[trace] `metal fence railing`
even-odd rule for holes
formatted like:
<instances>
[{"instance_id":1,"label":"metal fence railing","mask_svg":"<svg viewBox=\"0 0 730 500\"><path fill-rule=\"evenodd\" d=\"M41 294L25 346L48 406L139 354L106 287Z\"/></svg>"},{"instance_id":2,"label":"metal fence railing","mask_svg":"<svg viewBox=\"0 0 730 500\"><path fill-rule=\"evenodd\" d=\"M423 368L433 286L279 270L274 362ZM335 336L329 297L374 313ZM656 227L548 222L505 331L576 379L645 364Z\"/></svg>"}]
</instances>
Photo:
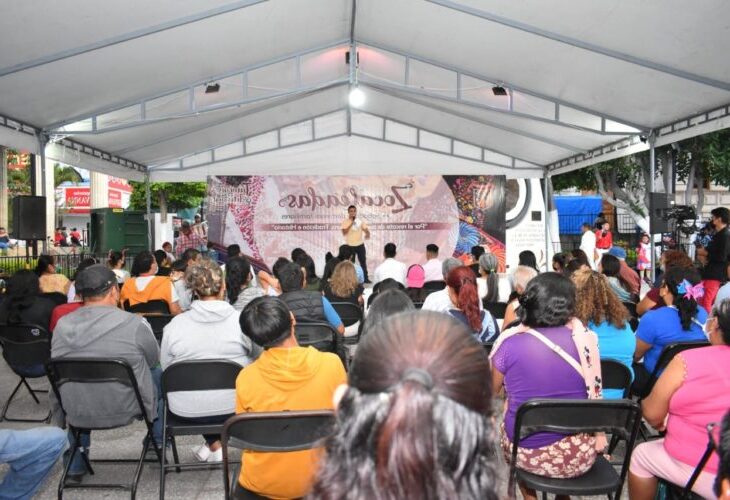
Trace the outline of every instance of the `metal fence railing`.
<instances>
[{"instance_id":1,"label":"metal fence railing","mask_svg":"<svg viewBox=\"0 0 730 500\"><path fill-rule=\"evenodd\" d=\"M84 258L94 257L100 263L106 263L108 258L108 254L95 254L84 250L84 248L76 247L75 252L61 253L52 252L58 273L66 275L69 279L73 279L76 269ZM19 254L17 255L4 255L0 256L0 278L7 278L20 269L24 269L35 270L37 265L37 258L29 257ZM127 254L125 261L125 267L129 272L135 255Z\"/></svg>"}]
</instances>

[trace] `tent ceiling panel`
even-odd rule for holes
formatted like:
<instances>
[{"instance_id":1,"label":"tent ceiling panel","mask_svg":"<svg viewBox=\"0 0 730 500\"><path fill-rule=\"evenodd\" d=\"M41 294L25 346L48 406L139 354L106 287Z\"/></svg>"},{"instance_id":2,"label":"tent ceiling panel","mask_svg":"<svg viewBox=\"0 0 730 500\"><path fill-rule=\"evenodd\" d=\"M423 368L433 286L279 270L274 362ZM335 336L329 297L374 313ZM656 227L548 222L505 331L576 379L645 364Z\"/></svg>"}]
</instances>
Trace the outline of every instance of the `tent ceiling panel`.
<instances>
[{"instance_id":1,"label":"tent ceiling panel","mask_svg":"<svg viewBox=\"0 0 730 500\"><path fill-rule=\"evenodd\" d=\"M514 134L499 128L464 119L459 116L384 94L377 94L368 99L362 109L366 112L386 117L396 121L403 121L430 131L455 138L459 140L481 146L494 151L530 161L541 165L545 158L562 158L570 154L570 149L563 148L527 137Z\"/></svg>"},{"instance_id":2,"label":"tent ceiling panel","mask_svg":"<svg viewBox=\"0 0 730 500\"><path fill-rule=\"evenodd\" d=\"M304 47L315 47L346 38L349 32L349 9L343 0L318 0L314 2L294 2L270 1L190 24L10 75L0 78L1 112L11 116L21 116L37 126L45 126L77 115L90 114L105 107L161 94L171 89L197 82L202 82L211 77L299 51ZM53 93L48 90L49 82L53 82Z\"/></svg>"},{"instance_id":3,"label":"tent ceiling panel","mask_svg":"<svg viewBox=\"0 0 730 500\"><path fill-rule=\"evenodd\" d=\"M159 165L191 153L231 143L245 137L249 137L342 108L346 104L347 88L342 86L289 101L284 101L278 106L258 111L254 108L248 111L238 111L239 118L235 113L227 112L218 123L198 127L194 119L186 119L187 125L180 126L178 131L171 131L168 124L152 125L144 128L154 128L154 134L148 135L148 146L128 151L124 154L131 159L150 165ZM87 138L89 143L97 145L96 139L105 138L105 144L110 145L116 142L115 137L122 133L128 135L128 139L134 139L135 129L131 129ZM189 128L189 123L193 123L193 129Z\"/></svg>"},{"instance_id":4,"label":"tent ceiling panel","mask_svg":"<svg viewBox=\"0 0 730 500\"><path fill-rule=\"evenodd\" d=\"M421 0L406 0L399 2L374 0L358 4L357 35L362 42L374 41L384 47L390 47L433 60L445 62L477 74L490 75L495 81L508 83L530 89L539 89L542 93L616 116L635 123L657 126L682 116L705 110L727 102L730 95L727 91L683 79L511 28ZM730 82L730 69L724 62L725 56L715 49L709 53L714 60L703 54L701 58L707 67L716 65L725 67L719 76ZM711 35L715 44L724 45L728 30L727 24ZM632 33L614 24L610 32L613 37L632 39ZM682 15L686 8L677 7L663 17L682 23ZM694 31L680 32L689 48L697 36L697 25ZM585 18L569 13L567 18L585 30ZM542 13L549 10L536 5L530 7L521 2L515 4L526 10L533 8ZM658 11L666 9L660 2L647 2ZM724 5L725 19L730 18L730 5ZM626 8L627 14L618 13L620 18L632 14ZM652 41L656 51L662 45Z\"/></svg>"},{"instance_id":5,"label":"tent ceiling panel","mask_svg":"<svg viewBox=\"0 0 730 500\"><path fill-rule=\"evenodd\" d=\"M483 163L417 149L404 145L394 144L357 136L345 137L333 138L217 163L211 165L182 169L176 168L151 170L151 179L155 181L203 181L210 175L312 175L352 175L353 171L372 175L391 175L396 171L401 175L442 175L446 173L468 175L503 174L509 177L536 177L542 175L542 168L516 170L487 165Z\"/></svg>"}]
</instances>

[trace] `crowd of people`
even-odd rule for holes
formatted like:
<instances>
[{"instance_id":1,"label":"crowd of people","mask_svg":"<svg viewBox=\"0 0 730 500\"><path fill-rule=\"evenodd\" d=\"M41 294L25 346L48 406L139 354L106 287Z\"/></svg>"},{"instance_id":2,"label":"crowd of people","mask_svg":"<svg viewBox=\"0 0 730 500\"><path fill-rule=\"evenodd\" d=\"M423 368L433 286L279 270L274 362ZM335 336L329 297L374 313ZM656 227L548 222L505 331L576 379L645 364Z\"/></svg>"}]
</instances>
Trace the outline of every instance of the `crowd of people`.
<instances>
[{"instance_id":1,"label":"crowd of people","mask_svg":"<svg viewBox=\"0 0 730 500\"><path fill-rule=\"evenodd\" d=\"M279 453L244 452L238 488L268 497L365 498L499 498L504 478L495 451L501 448L506 461L511 461L516 413L522 404L536 398L583 400L625 398L623 389L603 389L600 359L621 362L632 374L631 394L642 399L642 417L664 437L637 445L630 462L629 491L632 499L654 498L659 479L681 486L689 479L707 444L706 425L723 421L719 450L700 474L692 490L705 497L730 491L729 436L730 393L724 368L730 361L730 244L726 227L730 219L727 208L712 211L716 232L707 247L697 252L698 263L680 250L665 251L657 262L661 273L649 291L639 275L646 267L630 268L625 249L612 245L608 224L586 225L596 241L589 255L583 247L553 256L551 272L540 272L533 252L522 251L517 268L506 274L498 257L479 244L468 255L440 259L437 245L426 245L421 262L402 262L394 243L383 246L383 262L368 274L362 243L369 235L368 226L351 213L341 227L345 236L355 227L362 233L346 241L318 274L313 256L299 247L272 263L271 269L256 269L238 245L229 245L224 256L205 255L204 225L184 223L175 246L137 253L128 264L125 252L111 251L103 263L89 257L81 262L72 281L56 271L52 256L40 256L36 271L19 270L10 279L0 306L0 324L32 324L51 332L51 357L110 357L127 359L137 379L156 447L163 448L161 376L174 363L193 360L227 360L242 366L233 390L170 394L169 411L189 422L216 425L241 412L336 409L335 428L320 450ZM571 479L586 473L608 446L604 435L539 432L518 441L515 466L532 474ZM64 437L59 428L49 427L31 431L0 430L1 459L17 447L41 457L34 468L13 468L2 487L34 492L68 440L78 448L69 467L70 480L84 481L92 433ZM63 404L51 393L52 423L61 427L66 418L80 428L125 425L136 415L134 396L123 388L104 386L62 392ZM296 325L324 322L335 332L331 348L321 350L299 344ZM222 461L220 434L206 434L193 452L199 462ZM685 341L706 341L708 345L679 353L653 381L664 347ZM338 310L344 302L362 311L361 323L346 326ZM144 315L164 315L170 319L157 339ZM43 376L44 365L20 367L30 376ZM536 498L536 492L520 483L523 498ZM353 352L346 347L348 336L361 339Z\"/></svg>"}]
</instances>

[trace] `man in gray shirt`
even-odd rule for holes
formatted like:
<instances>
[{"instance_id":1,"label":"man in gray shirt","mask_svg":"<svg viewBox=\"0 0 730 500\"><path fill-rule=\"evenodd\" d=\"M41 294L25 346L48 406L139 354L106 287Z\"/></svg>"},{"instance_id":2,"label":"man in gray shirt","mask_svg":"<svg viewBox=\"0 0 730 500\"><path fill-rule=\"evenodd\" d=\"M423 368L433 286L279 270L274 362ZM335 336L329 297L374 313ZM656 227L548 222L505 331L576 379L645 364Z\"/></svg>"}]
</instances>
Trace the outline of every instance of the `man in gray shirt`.
<instances>
[{"instance_id":1,"label":"man in gray shirt","mask_svg":"<svg viewBox=\"0 0 730 500\"><path fill-rule=\"evenodd\" d=\"M154 421L154 439L159 444L162 439L162 419L158 418L161 370L159 366L160 351L149 324L140 316L126 312L118 308L119 291L114 273L104 265L93 265L82 271L76 279L76 292L82 296L84 304L81 308L62 317L57 323L52 340L51 353L52 358L76 357L125 359L130 365L135 375L148 419ZM111 382L75 387L75 383L61 386L61 395L65 410L76 427L110 427L126 425L135 419L139 412L134 392L121 384ZM86 471L83 461L77 453L69 473L78 480ZM90 432L82 433L80 446L87 454L90 441ZM54 417L64 417L56 401L52 398Z\"/></svg>"}]
</instances>

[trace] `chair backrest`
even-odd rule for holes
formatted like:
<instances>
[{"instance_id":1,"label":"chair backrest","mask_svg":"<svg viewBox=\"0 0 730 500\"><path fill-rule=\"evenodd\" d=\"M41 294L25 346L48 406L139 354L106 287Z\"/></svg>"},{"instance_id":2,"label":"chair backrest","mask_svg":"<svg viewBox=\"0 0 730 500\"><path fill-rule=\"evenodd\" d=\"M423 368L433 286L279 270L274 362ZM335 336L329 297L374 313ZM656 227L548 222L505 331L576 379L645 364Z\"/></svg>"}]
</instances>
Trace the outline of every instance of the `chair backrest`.
<instances>
[{"instance_id":1,"label":"chair backrest","mask_svg":"<svg viewBox=\"0 0 730 500\"><path fill-rule=\"evenodd\" d=\"M433 281L428 281L424 282L423 288L430 291L430 292L443 290L446 286L446 285L445 281L441 280L431 280Z\"/></svg>"},{"instance_id":2,"label":"chair backrest","mask_svg":"<svg viewBox=\"0 0 730 500\"><path fill-rule=\"evenodd\" d=\"M78 414L70 408L65 407L61 390L65 384L120 384L129 388L133 393L137 403L137 415L144 418L150 426L151 424L146 414L143 400L140 391L137 380L132 368L126 360L113 358L81 358L68 357L64 358L53 358L49 360L46 366L49 380L54 393L70 424L75 425L71 417ZM86 393L81 389L74 387L75 394ZM87 428L94 428L88 425L83 426ZM85 414L83 418L89 418Z\"/></svg>"},{"instance_id":3,"label":"chair backrest","mask_svg":"<svg viewBox=\"0 0 730 500\"><path fill-rule=\"evenodd\" d=\"M626 440L626 451L619 476L618 490L622 488L625 479L641 421L641 409L637 403L629 399L611 400L572 400L550 399L533 399L522 404L517 411L513 438L512 457L510 471L510 484L514 484L516 456L521 439L536 432L555 432L567 435L580 433L605 432Z\"/></svg>"},{"instance_id":4,"label":"chair backrest","mask_svg":"<svg viewBox=\"0 0 730 500\"><path fill-rule=\"evenodd\" d=\"M162 300L151 300L147 302L142 302L131 306L128 300L126 300L123 305L126 311L139 314L150 314L169 315L170 313L169 307L166 301Z\"/></svg>"},{"instance_id":5,"label":"chair backrest","mask_svg":"<svg viewBox=\"0 0 730 500\"><path fill-rule=\"evenodd\" d=\"M619 361L612 359L601 359L601 368L603 389L622 389L624 398L628 397L629 390L632 382L632 374L630 369L625 365Z\"/></svg>"},{"instance_id":6,"label":"chair backrest","mask_svg":"<svg viewBox=\"0 0 730 500\"><path fill-rule=\"evenodd\" d=\"M311 322L313 323L298 322L295 327L295 335L300 346L312 346L321 351L328 352L336 352L336 340L337 331L329 323L323 322Z\"/></svg>"},{"instance_id":7,"label":"chair backrest","mask_svg":"<svg viewBox=\"0 0 730 500\"><path fill-rule=\"evenodd\" d=\"M200 391L234 389L236 380L242 368L240 365L230 360L190 360L175 363L167 367L162 374L162 392L163 398L167 398L168 393L183 391Z\"/></svg>"},{"instance_id":8,"label":"chair backrest","mask_svg":"<svg viewBox=\"0 0 730 500\"><path fill-rule=\"evenodd\" d=\"M153 333L158 341L160 343L163 335L164 327L171 321L174 316L169 314L147 314L143 315L145 319L150 325L152 329Z\"/></svg>"},{"instance_id":9,"label":"chair backrest","mask_svg":"<svg viewBox=\"0 0 730 500\"><path fill-rule=\"evenodd\" d=\"M361 307L351 302L331 302L331 304L340 317L345 327L353 325L362 320L363 312Z\"/></svg>"},{"instance_id":10,"label":"chair backrest","mask_svg":"<svg viewBox=\"0 0 730 500\"><path fill-rule=\"evenodd\" d=\"M40 294L41 297L46 298L52 301L57 305L62 305L67 303L68 299L67 295L59 292L49 292Z\"/></svg>"},{"instance_id":11,"label":"chair backrest","mask_svg":"<svg viewBox=\"0 0 730 500\"><path fill-rule=\"evenodd\" d=\"M486 302L483 298L482 300L483 306L485 310L489 311L495 319L504 319L505 314L506 310L508 304L503 302Z\"/></svg>"},{"instance_id":12,"label":"chair backrest","mask_svg":"<svg viewBox=\"0 0 730 500\"><path fill-rule=\"evenodd\" d=\"M0 345L2 345L4 358L11 367L29 366L36 365L45 365L50 358L51 337L47 330L41 326L26 324L19 324L15 325L0 325Z\"/></svg>"},{"instance_id":13,"label":"chair backrest","mask_svg":"<svg viewBox=\"0 0 730 500\"><path fill-rule=\"evenodd\" d=\"M629 313L632 318L638 318L637 308L637 304L633 302L623 302L621 303L625 306Z\"/></svg>"},{"instance_id":14,"label":"chair backrest","mask_svg":"<svg viewBox=\"0 0 730 500\"><path fill-rule=\"evenodd\" d=\"M311 410L309 411L295 411L244 413L233 416L225 422L221 436L222 450L224 464L223 468L226 499L230 498L231 491L238 480L231 481L229 472L228 455L229 445L238 449L261 452L286 452L306 450L320 446L323 439L330 435L334 427L335 416L332 410Z\"/></svg>"},{"instance_id":15,"label":"chair backrest","mask_svg":"<svg viewBox=\"0 0 730 500\"><path fill-rule=\"evenodd\" d=\"M658 379L659 375L678 353L687 350L709 346L710 342L701 340L702 341L696 341L680 342L666 345L661 352L653 372L651 374L647 386L646 394L649 393Z\"/></svg>"}]
</instances>

